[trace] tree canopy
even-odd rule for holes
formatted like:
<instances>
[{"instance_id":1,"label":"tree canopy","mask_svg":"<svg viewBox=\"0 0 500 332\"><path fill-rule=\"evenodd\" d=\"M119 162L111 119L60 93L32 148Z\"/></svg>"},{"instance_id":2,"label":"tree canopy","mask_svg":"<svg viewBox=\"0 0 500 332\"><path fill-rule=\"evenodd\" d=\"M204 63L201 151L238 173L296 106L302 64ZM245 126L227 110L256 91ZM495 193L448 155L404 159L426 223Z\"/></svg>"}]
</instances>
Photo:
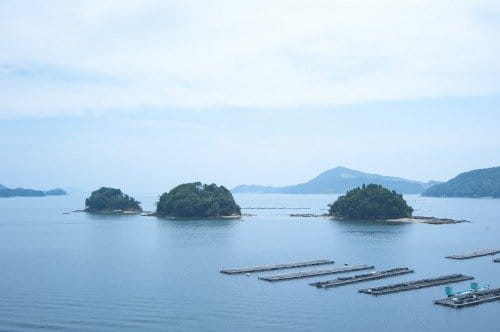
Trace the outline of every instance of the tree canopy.
<instances>
[{"instance_id":1,"label":"tree canopy","mask_svg":"<svg viewBox=\"0 0 500 332\"><path fill-rule=\"evenodd\" d=\"M162 194L157 204L156 214L161 217L201 218L205 217L210 218L215 218L223 216L240 215L241 213L240 207L237 205L230 191L223 186L218 186L215 184L206 185L199 182L182 184L174 188L167 193Z\"/></svg>"},{"instance_id":2,"label":"tree canopy","mask_svg":"<svg viewBox=\"0 0 500 332\"><path fill-rule=\"evenodd\" d=\"M119 210L120 211L132 211L139 212L143 209L140 207L140 203L133 198L125 194L119 189L105 187L101 187L101 188L92 192L90 197L86 198L85 203L86 207L85 211L92 212L111 212Z\"/></svg>"},{"instance_id":3,"label":"tree canopy","mask_svg":"<svg viewBox=\"0 0 500 332\"><path fill-rule=\"evenodd\" d=\"M381 220L407 217L411 217L413 211L412 207L408 206L402 195L388 189L380 185L374 184L369 184L348 191L345 196L340 196L335 202L329 205L329 214L340 218L352 220Z\"/></svg>"}]
</instances>

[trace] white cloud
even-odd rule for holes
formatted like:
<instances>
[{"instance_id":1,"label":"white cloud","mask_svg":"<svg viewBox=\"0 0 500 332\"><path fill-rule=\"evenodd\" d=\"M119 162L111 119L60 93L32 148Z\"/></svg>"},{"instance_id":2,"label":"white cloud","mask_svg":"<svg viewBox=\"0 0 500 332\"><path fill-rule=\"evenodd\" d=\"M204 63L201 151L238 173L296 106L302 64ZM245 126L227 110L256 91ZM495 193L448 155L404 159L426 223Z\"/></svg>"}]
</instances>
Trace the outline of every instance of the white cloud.
<instances>
[{"instance_id":1,"label":"white cloud","mask_svg":"<svg viewBox=\"0 0 500 332\"><path fill-rule=\"evenodd\" d=\"M376 101L496 94L500 92L500 25L491 17L500 10L498 3L493 1L190 1L175 2L154 1L51 1L3 2L0 9L0 118L65 115L93 112L102 113L148 108L175 107L203 109L213 107L252 107L281 108L293 106L329 106Z\"/></svg>"}]
</instances>

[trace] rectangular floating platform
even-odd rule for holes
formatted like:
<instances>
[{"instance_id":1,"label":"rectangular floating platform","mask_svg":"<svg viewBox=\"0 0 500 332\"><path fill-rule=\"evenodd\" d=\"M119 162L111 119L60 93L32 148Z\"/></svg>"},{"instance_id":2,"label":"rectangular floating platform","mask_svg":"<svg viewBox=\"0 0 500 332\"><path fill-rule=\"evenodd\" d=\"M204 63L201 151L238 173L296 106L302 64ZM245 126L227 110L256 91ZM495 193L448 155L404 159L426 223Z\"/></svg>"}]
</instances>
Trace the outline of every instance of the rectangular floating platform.
<instances>
[{"instance_id":1,"label":"rectangular floating platform","mask_svg":"<svg viewBox=\"0 0 500 332\"><path fill-rule=\"evenodd\" d=\"M457 254L444 257L446 258L453 259L457 259L461 260L462 259L466 259L484 256L489 255L495 255L496 253L500 253L500 249L484 249L486 250L482 250L470 252L462 254Z\"/></svg>"},{"instance_id":2,"label":"rectangular floating platform","mask_svg":"<svg viewBox=\"0 0 500 332\"><path fill-rule=\"evenodd\" d=\"M500 288L495 288L497 289L484 290L458 296L455 296L447 298L434 301L435 304L437 304L459 309L468 306L476 305L488 302L496 301L500 300Z\"/></svg>"},{"instance_id":3,"label":"rectangular floating platform","mask_svg":"<svg viewBox=\"0 0 500 332\"><path fill-rule=\"evenodd\" d=\"M374 266L362 265L348 265L340 267L331 269L327 269L307 271L302 271L293 273L273 275L267 276L259 277L259 279L272 282L279 281L283 281L288 280L305 278L325 275L355 271L361 270L372 269L374 268Z\"/></svg>"},{"instance_id":4,"label":"rectangular floating platform","mask_svg":"<svg viewBox=\"0 0 500 332\"><path fill-rule=\"evenodd\" d=\"M414 272L415 271L408 268L396 268L388 270L380 271L375 271L370 273L362 274L351 276L337 278L332 280L315 282L310 284L311 286L315 286L319 288L325 288L336 287L365 281L386 278Z\"/></svg>"},{"instance_id":5,"label":"rectangular floating platform","mask_svg":"<svg viewBox=\"0 0 500 332\"><path fill-rule=\"evenodd\" d=\"M375 295L380 295L403 291L407 291L417 289L436 286L468 280L474 279L473 277L460 274L452 274L434 278L424 279L406 282L371 288L363 289L359 290L359 292Z\"/></svg>"},{"instance_id":6,"label":"rectangular floating platform","mask_svg":"<svg viewBox=\"0 0 500 332\"><path fill-rule=\"evenodd\" d=\"M496 258L498 259L494 259L494 262L500 263L500 258Z\"/></svg>"},{"instance_id":7,"label":"rectangular floating platform","mask_svg":"<svg viewBox=\"0 0 500 332\"><path fill-rule=\"evenodd\" d=\"M220 273L229 274L238 274L255 272L268 271L282 269L302 267L331 264L335 262L332 260L311 260L313 261L308 261L288 263L284 264L268 265L252 267L247 267L231 269L224 269L220 271Z\"/></svg>"}]
</instances>

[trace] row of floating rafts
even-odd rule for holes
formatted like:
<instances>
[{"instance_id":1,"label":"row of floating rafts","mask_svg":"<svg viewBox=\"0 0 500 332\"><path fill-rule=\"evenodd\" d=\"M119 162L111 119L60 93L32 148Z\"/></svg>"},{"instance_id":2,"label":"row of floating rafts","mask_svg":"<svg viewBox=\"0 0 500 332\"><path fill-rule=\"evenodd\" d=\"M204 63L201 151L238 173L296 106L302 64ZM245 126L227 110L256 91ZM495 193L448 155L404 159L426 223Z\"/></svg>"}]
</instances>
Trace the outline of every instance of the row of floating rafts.
<instances>
[{"instance_id":1,"label":"row of floating rafts","mask_svg":"<svg viewBox=\"0 0 500 332\"><path fill-rule=\"evenodd\" d=\"M406 271L409 269L407 268L395 268L393 269L386 270L380 271L374 271L367 273L363 274L359 274L351 276L341 277L337 278L337 280L341 281L345 281L354 279L367 277L372 276L377 274L381 275L390 274L394 272Z\"/></svg>"}]
</instances>

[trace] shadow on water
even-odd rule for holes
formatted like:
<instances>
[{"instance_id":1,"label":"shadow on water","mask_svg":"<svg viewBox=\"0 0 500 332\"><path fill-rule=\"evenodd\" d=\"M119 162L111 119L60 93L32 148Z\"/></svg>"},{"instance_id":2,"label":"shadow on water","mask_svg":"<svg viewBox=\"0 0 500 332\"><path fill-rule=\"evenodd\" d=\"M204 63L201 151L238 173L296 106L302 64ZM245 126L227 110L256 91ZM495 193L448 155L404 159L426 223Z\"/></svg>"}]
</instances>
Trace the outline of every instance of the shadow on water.
<instances>
[{"instance_id":1,"label":"shadow on water","mask_svg":"<svg viewBox=\"0 0 500 332\"><path fill-rule=\"evenodd\" d=\"M358 220L354 221L338 220L332 219L331 224L335 226L338 230L344 233L354 234L359 235L392 235L405 233L410 232L412 224L406 223L399 223L383 221Z\"/></svg>"},{"instance_id":2,"label":"shadow on water","mask_svg":"<svg viewBox=\"0 0 500 332\"><path fill-rule=\"evenodd\" d=\"M96 213L80 212L87 218L94 221L94 220L103 221L118 221L127 220L140 221L141 218L145 218L138 214L123 214L119 213L113 214L107 214L103 213L103 214Z\"/></svg>"},{"instance_id":3,"label":"shadow on water","mask_svg":"<svg viewBox=\"0 0 500 332\"><path fill-rule=\"evenodd\" d=\"M197 229L204 228L202 229L212 228L217 229L221 227L229 228L231 227L235 227L236 223L242 222L239 220L212 219L177 219L167 218L149 217L152 221L156 221L159 226L165 226L170 228L185 229Z\"/></svg>"}]
</instances>

